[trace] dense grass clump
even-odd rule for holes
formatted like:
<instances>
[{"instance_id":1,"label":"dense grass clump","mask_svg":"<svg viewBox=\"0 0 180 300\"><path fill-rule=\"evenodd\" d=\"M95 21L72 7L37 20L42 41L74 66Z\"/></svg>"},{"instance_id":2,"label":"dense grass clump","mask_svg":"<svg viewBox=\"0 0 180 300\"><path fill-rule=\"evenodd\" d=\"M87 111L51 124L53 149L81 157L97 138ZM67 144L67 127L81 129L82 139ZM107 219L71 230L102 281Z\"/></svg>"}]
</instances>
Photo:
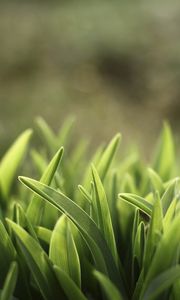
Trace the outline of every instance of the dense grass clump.
<instances>
[{"instance_id":1,"label":"dense grass clump","mask_svg":"<svg viewBox=\"0 0 180 300\"><path fill-rule=\"evenodd\" d=\"M87 145L81 141L75 145L70 143L70 135L72 122L66 122L56 136L42 119L37 120L37 129L44 142L42 149L29 151L28 164L32 170L36 170L38 181L21 175L19 179L23 185L15 181L17 170L25 153L29 148L29 142L32 134L32 130L26 130L15 142L1 160L0 169L0 299L4 300L11 299L56 299L83 300L87 299L138 300L176 300L180 299L180 203L179 199L180 189L177 164L175 159L173 138L169 126L165 124L153 159L149 167L145 165L137 152L131 153L124 158L116 152L122 135L117 134L108 145L99 147L89 162L86 157Z\"/></svg>"}]
</instances>

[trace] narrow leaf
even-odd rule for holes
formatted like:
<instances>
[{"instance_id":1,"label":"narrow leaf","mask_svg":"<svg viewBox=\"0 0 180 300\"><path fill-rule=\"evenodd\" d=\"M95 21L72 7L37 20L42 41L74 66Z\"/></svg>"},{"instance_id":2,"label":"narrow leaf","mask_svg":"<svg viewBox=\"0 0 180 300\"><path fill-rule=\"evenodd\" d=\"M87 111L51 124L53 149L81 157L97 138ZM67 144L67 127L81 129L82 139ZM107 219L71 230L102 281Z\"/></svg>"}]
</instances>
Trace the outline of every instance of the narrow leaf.
<instances>
[{"instance_id":1,"label":"narrow leaf","mask_svg":"<svg viewBox=\"0 0 180 300\"><path fill-rule=\"evenodd\" d=\"M51 228L54 224L55 221L57 217L57 212L49 204L44 202L38 195L34 195L32 198L27 210L27 216L33 225L37 226L39 225L43 225ZM60 149L55 155L47 167L40 180L40 182L47 184L50 184L59 165L61 161L63 154L63 148L60 148Z\"/></svg>"},{"instance_id":2,"label":"narrow leaf","mask_svg":"<svg viewBox=\"0 0 180 300\"><path fill-rule=\"evenodd\" d=\"M11 264L6 278L5 281L0 297L1 300L11 300L13 296L13 293L16 285L18 273L18 266L16 262L12 262Z\"/></svg>"},{"instance_id":3,"label":"narrow leaf","mask_svg":"<svg viewBox=\"0 0 180 300\"><path fill-rule=\"evenodd\" d=\"M114 284L110 281L108 277L107 277L103 274L97 271L94 271L93 273L96 278L99 282L103 290L107 297L107 299L112 300L123 300L123 298L119 291Z\"/></svg>"},{"instance_id":4,"label":"narrow leaf","mask_svg":"<svg viewBox=\"0 0 180 300\"><path fill-rule=\"evenodd\" d=\"M6 153L2 159L0 165L0 186L1 192L4 198L7 199L8 195L9 195L14 178L18 168L20 164L27 149L30 138L32 134L32 130L28 129L17 138L17 139L11 147Z\"/></svg>"},{"instance_id":5,"label":"narrow leaf","mask_svg":"<svg viewBox=\"0 0 180 300\"><path fill-rule=\"evenodd\" d=\"M79 258L73 237L71 231L70 225L69 222L70 222L65 215L64 215L59 218L59 219L52 233L50 244L49 256L53 263L59 267L70 276L73 281L80 287L81 285L81 274Z\"/></svg>"}]
</instances>

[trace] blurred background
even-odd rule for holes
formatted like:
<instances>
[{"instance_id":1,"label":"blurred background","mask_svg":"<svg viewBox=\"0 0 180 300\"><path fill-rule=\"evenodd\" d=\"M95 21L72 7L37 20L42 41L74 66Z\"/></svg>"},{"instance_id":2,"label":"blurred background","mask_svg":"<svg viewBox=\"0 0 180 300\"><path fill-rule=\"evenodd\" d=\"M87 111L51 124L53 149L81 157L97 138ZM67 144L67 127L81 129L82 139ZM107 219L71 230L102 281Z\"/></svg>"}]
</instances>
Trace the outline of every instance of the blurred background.
<instances>
[{"instance_id":1,"label":"blurred background","mask_svg":"<svg viewBox=\"0 0 180 300\"><path fill-rule=\"evenodd\" d=\"M122 131L124 140L128 144L138 143L145 152L150 151L165 119L169 120L174 130L178 134L180 127L180 1L176 0L126 1L115 0L107 1L62 0L56 1L0 0L0 154L4 151L16 136L27 127L32 127L35 117L41 115L56 131L68 115L75 115L77 119L75 133L75 137L86 136L90 137L92 146L110 138L116 131Z\"/></svg>"}]
</instances>

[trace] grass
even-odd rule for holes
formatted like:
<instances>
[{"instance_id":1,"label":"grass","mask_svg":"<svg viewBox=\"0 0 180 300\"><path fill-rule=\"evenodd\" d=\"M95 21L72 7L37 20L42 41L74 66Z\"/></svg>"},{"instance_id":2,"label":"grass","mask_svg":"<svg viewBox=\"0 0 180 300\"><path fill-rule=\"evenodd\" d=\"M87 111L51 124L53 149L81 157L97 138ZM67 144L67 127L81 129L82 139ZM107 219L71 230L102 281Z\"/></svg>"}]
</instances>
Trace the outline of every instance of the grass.
<instances>
[{"instance_id":1,"label":"grass","mask_svg":"<svg viewBox=\"0 0 180 300\"><path fill-rule=\"evenodd\" d=\"M44 143L37 149L30 147L30 141L32 134L32 130L27 130L21 134L1 160L0 167L0 279L0 299L4 300L13 299L73 299L154 300L164 299L171 300L178 300L180 296L180 268L179 264L180 254L180 204L179 200L180 190L180 180L178 167L176 161L174 139L169 125L165 123L151 162L148 166L143 162L138 151L128 154L124 159L118 150L122 135L118 134L106 145L100 146L91 159L87 159L87 144L81 141L71 144L71 138L72 120L67 121L56 135L42 118L38 118L36 127ZM32 168L39 180L23 176L19 177L20 183L16 180L19 168L27 152L26 160L31 167L22 172L30 173Z\"/></svg>"}]
</instances>

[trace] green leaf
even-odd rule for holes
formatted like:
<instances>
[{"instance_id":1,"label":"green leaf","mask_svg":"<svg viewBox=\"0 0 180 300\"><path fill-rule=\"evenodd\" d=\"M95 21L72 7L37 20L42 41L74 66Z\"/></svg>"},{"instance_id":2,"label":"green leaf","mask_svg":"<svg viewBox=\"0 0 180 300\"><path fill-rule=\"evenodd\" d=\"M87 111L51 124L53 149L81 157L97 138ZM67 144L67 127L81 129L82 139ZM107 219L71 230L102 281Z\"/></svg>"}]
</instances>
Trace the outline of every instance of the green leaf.
<instances>
[{"instance_id":1,"label":"green leaf","mask_svg":"<svg viewBox=\"0 0 180 300\"><path fill-rule=\"evenodd\" d=\"M120 193L118 197L123 200L135 206L141 210L149 216L151 216L153 206L147 201L143 198L134 194L128 193Z\"/></svg>"},{"instance_id":2,"label":"green leaf","mask_svg":"<svg viewBox=\"0 0 180 300\"><path fill-rule=\"evenodd\" d=\"M174 218L175 217L177 204L178 202L176 198L174 198L174 199L171 203L168 209L167 210L163 220L163 226L165 233L166 231L169 227L170 227L172 222Z\"/></svg>"},{"instance_id":3,"label":"green leaf","mask_svg":"<svg viewBox=\"0 0 180 300\"><path fill-rule=\"evenodd\" d=\"M63 147L67 146L69 139L71 136L71 132L74 126L75 120L74 116L70 117L65 121L63 125L60 129L58 133L58 141L59 145L62 145Z\"/></svg>"},{"instance_id":4,"label":"green leaf","mask_svg":"<svg viewBox=\"0 0 180 300\"><path fill-rule=\"evenodd\" d=\"M59 193L53 189L41 183L29 178L21 177L20 180L29 188L36 193L40 195L43 199L47 201L53 205L59 210L67 215L76 225L79 229L83 235L87 243L92 254L98 269L104 273L109 275L110 279L121 289L123 294L126 295L122 281L122 279L117 269L115 262L109 249L101 233L92 219L88 215L85 211L84 211L75 203L70 199L61 193Z\"/></svg>"},{"instance_id":5,"label":"green leaf","mask_svg":"<svg viewBox=\"0 0 180 300\"><path fill-rule=\"evenodd\" d=\"M81 185L78 185L78 187L83 196L84 196L89 203L93 202L92 201L91 196L87 190Z\"/></svg>"},{"instance_id":6,"label":"green leaf","mask_svg":"<svg viewBox=\"0 0 180 300\"><path fill-rule=\"evenodd\" d=\"M6 275L9 269L11 262L15 260L16 256L16 251L8 234L2 222L0 222L0 287L4 281Z\"/></svg>"},{"instance_id":7,"label":"green leaf","mask_svg":"<svg viewBox=\"0 0 180 300\"><path fill-rule=\"evenodd\" d=\"M57 218L58 217L57 212L52 206L47 203L45 203L38 195L34 195L36 196L33 196L27 210L27 216L31 222L34 226L42 225L46 227L52 228L53 225ZM59 165L61 161L64 152L63 148L60 148L51 161L44 172L40 180L40 182L47 184L50 184Z\"/></svg>"},{"instance_id":8,"label":"green leaf","mask_svg":"<svg viewBox=\"0 0 180 300\"><path fill-rule=\"evenodd\" d=\"M147 272L150 264L154 253L161 237L161 235L163 231L163 221L162 204L160 199L158 193L156 193L155 200L152 213L152 217L150 223L150 227L148 231L146 246L145 256L144 259L144 269L145 275Z\"/></svg>"},{"instance_id":9,"label":"green leaf","mask_svg":"<svg viewBox=\"0 0 180 300\"><path fill-rule=\"evenodd\" d=\"M70 224L68 218L64 215L59 218L59 219L52 233L50 244L49 256L52 262L69 275L74 282L75 282L77 286L81 287L81 274L79 258L74 240L71 231Z\"/></svg>"},{"instance_id":10,"label":"green leaf","mask_svg":"<svg viewBox=\"0 0 180 300\"><path fill-rule=\"evenodd\" d=\"M50 243L51 238L52 234L52 231L44 227L38 226L37 227L36 225L35 230L37 237L49 245Z\"/></svg>"},{"instance_id":11,"label":"green leaf","mask_svg":"<svg viewBox=\"0 0 180 300\"><path fill-rule=\"evenodd\" d=\"M10 266L9 270L4 283L2 291L0 295L0 299L3 300L10 300L12 299L14 290L16 285L18 273L18 266L16 262L12 262Z\"/></svg>"},{"instance_id":12,"label":"green leaf","mask_svg":"<svg viewBox=\"0 0 180 300\"><path fill-rule=\"evenodd\" d=\"M28 129L18 137L14 143L6 153L3 157L0 163L0 186L1 192L4 198L7 199L10 193L10 192L15 175L20 164L21 163L28 146L29 141L32 134L32 130Z\"/></svg>"},{"instance_id":13,"label":"green leaf","mask_svg":"<svg viewBox=\"0 0 180 300\"><path fill-rule=\"evenodd\" d=\"M39 117L36 120L36 122L37 128L39 132L39 136L40 136L47 147L48 151L50 155L54 155L53 154L56 150L57 152L58 146L55 134L54 133L49 126L45 121L43 118Z\"/></svg>"},{"instance_id":14,"label":"green leaf","mask_svg":"<svg viewBox=\"0 0 180 300\"><path fill-rule=\"evenodd\" d=\"M179 188L180 178L178 177L171 181L171 182L168 186L162 197L161 201L162 201L163 212L164 216L167 211L171 203L174 199L175 198L177 197L175 196L179 196L179 192L180 190Z\"/></svg>"},{"instance_id":15,"label":"green leaf","mask_svg":"<svg viewBox=\"0 0 180 300\"><path fill-rule=\"evenodd\" d=\"M172 268L168 269L155 278L149 285L144 295L141 299L144 300L154 300L163 292L173 285L176 280L180 279L180 266L173 266Z\"/></svg>"},{"instance_id":16,"label":"green leaf","mask_svg":"<svg viewBox=\"0 0 180 300\"><path fill-rule=\"evenodd\" d=\"M163 181L167 181L171 178L172 170L175 164L175 158L174 143L172 134L171 129L168 123L164 123L164 127L161 136L157 150L157 152L154 160L153 169L159 174Z\"/></svg>"},{"instance_id":17,"label":"green leaf","mask_svg":"<svg viewBox=\"0 0 180 300\"><path fill-rule=\"evenodd\" d=\"M106 195L103 185L96 169L92 164L92 173L95 190L96 198L96 204L98 220L99 226L103 234L104 238L105 238L115 260L117 265L118 265L118 258L115 240L112 224L110 212Z\"/></svg>"},{"instance_id":18,"label":"green leaf","mask_svg":"<svg viewBox=\"0 0 180 300\"><path fill-rule=\"evenodd\" d=\"M144 283L142 292L142 296L149 285L151 281L157 277L159 275L164 272L169 268L171 268L174 264L175 259L177 255L177 251L179 250L180 232L179 227L180 229L180 215L173 220L173 221L170 228L163 234L158 244L157 249L153 257L149 266L147 274Z\"/></svg>"},{"instance_id":19,"label":"green leaf","mask_svg":"<svg viewBox=\"0 0 180 300\"><path fill-rule=\"evenodd\" d=\"M121 139L121 135L119 134L117 134L111 141L107 147L104 151L102 155L98 164L97 165L97 170L100 177L103 182L105 178L109 168L111 164L115 154L118 146Z\"/></svg>"},{"instance_id":20,"label":"green leaf","mask_svg":"<svg viewBox=\"0 0 180 300\"><path fill-rule=\"evenodd\" d=\"M114 284L110 281L108 277L107 277L103 274L97 271L94 271L93 273L96 278L99 282L101 286L102 289L107 297L107 299L112 300L123 300L123 298L119 291Z\"/></svg>"},{"instance_id":21,"label":"green leaf","mask_svg":"<svg viewBox=\"0 0 180 300\"><path fill-rule=\"evenodd\" d=\"M71 277L68 276L68 274L58 267L56 266L54 266L54 269L58 280L64 291L64 292L69 300L76 300L74 299L83 300L87 300L87 299L78 287L71 278Z\"/></svg>"},{"instance_id":22,"label":"green leaf","mask_svg":"<svg viewBox=\"0 0 180 300\"><path fill-rule=\"evenodd\" d=\"M48 257L41 247L39 243L35 240L23 229L18 225L11 221L12 220L7 219L7 221L10 226L15 234L17 238L25 260L38 286L41 293L46 300L52 299L56 299L60 298L64 299L56 278L52 267L48 261Z\"/></svg>"},{"instance_id":23,"label":"green leaf","mask_svg":"<svg viewBox=\"0 0 180 300\"><path fill-rule=\"evenodd\" d=\"M136 236L135 237L133 253L134 259L136 256L138 263L139 267L141 270L143 257L144 252L145 242L145 227L143 222L141 222L138 227L137 230Z\"/></svg>"},{"instance_id":24,"label":"green leaf","mask_svg":"<svg viewBox=\"0 0 180 300\"><path fill-rule=\"evenodd\" d=\"M43 174L47 166L47 164L46 160L41 153L40 153L34 149L32 149L30 153L32 160L34 164L39 175L40 177Z\"/></svg>"},{"instance_id":25,"label":"green leaf","mask_svg":"<svg viewBox=\"0 0 180 300\"><path fill-rule=\"evenodd\" d=\"M164 192L165 189L164 188L163 183L161 178L153 169L149 168L148 167L148 171L151 183L154 191L158 191L160 195Z\"/></svg>"},{"instance_id":26,"label":"green leaf","mask_svg":"<svg viewBox=\"0 0 180 300\"><path fill-rule=\"evenodd\" d=\"M34 229L25 212L24 211L24 210L21 205L16 202L14 205L14 215L15 223L16 223L22 227L27 229L25 230L28 231L33 238L37 240L37 236Z\"/></svg>"}]
</instances>

